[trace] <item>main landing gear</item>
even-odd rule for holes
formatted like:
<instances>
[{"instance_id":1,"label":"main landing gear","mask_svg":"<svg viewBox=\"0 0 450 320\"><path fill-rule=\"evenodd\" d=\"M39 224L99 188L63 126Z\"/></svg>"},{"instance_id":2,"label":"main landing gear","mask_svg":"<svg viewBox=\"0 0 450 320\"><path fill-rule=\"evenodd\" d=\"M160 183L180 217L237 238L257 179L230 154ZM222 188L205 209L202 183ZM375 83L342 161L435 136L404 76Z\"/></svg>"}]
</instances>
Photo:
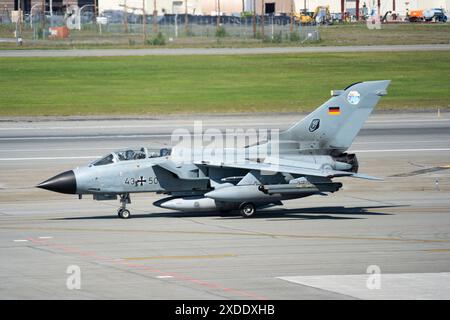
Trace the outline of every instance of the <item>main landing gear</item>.
<instances>
[{"instance_id":1,"label":"main landing gear","mask_svg":"<svg viewBox=\"0 0 450 320\"><path fill-rule=\"evenodd\" d=\"M117 213L118 213L119 218L126 219L130 218L131 216L130 212L127 208L126 210L126 204L130 204L131 202L130 196L127 192L127 194L124 194L120 195L120 199L121 207L119 208Z\"/></svg>"},{"instance_id":2,"label":"main landing gear","mask_svg":"<svg viewBox=\"0 0 450 320\"><path fill-rule=\"evenodd\" d=\"M241 215L245 218L250 218L254 216L256 212L256 208L254 204L252 203L242 203L239 208L240 212Z\"/></svg>"}]
</instances>

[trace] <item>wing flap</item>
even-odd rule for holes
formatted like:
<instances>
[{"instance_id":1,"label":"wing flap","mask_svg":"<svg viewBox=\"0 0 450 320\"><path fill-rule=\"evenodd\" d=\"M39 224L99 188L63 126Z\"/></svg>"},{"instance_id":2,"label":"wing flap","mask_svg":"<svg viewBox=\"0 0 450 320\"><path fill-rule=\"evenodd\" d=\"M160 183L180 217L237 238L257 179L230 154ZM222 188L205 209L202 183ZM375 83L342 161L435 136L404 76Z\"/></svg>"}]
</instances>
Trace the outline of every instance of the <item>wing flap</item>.
<instances>
[{"instance_id":1,"label":"wing flap","mask_svg":"<svg viewBox=\"0 0 450 320\"><path fill-rule=\"evenodd\" d=\"M353 172L348 172L332 170L321 170L306 168L296 167L284 165L279 165L268 163L247 162L243 163L217 163L206 161L201 161L194 164L210 166L210 167L231 168L244 169L253 170L257 170L276 173L281 172L301 175L316 176L325 177L350 176L354 174Z\"/></svg>"},{"instance_id":2,"label":"wing flap","mask_svg":"<svg viewBox=\"0 0 450 320\"><path fill-rule=\"evenodd\" d=\"M334 170L328 169L319 169L307 168L295 166L291 166L283 164L261 163L251 161L240 163L229 163L219 162L203 161L193 162L198 165L204 165L212 167L229 168L243 169L252 170L256 170L275 173L281 172L286 173L295 174L305 176L314 176L327 178L342 177L353 177L363 179L378 180L382 180L381 178L373 177L368 175L345 171Z\"/></svg>"}]
</instances>

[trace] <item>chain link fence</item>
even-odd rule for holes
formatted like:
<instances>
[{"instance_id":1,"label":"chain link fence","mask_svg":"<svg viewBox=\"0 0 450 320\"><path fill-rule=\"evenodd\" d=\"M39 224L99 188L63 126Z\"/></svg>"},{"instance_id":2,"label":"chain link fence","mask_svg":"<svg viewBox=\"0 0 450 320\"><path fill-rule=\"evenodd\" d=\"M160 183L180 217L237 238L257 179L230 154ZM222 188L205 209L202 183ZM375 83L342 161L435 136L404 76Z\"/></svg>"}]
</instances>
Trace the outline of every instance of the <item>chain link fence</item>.
<instances>
[{"instance_id":1,"label":"chain link fence","mask_svg":"<svg viewBox=\"0 0 450 320\"><path fill-rule=\"evenodd\" d=\"M303 25L293 20L288 16L260 16L252 17L220 16L206 16L175 14L154 17L150 15L145 15L121 11L104 11L100 17L95 17L92 11L86 10L77 15L43 15L36 9L32 14L24 15L22 23L17 23L9 16L0 13L0 38L32 44L57 44L128 45L192 44L219 41L271 42L275 43L294 42L301 43L319 41L320 38L317 25Z\"/></svg>"}]
</instances>

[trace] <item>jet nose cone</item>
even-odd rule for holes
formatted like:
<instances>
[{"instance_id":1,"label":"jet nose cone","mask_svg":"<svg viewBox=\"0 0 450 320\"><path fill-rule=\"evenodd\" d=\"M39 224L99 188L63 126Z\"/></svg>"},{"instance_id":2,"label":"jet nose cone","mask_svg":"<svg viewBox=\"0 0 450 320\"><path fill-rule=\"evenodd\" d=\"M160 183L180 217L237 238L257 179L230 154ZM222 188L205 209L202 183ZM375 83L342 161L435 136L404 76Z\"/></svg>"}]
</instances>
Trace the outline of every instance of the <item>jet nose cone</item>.
<instances>
[{"instance_id":1,"label":"jet nose cone","mask_svg":"<svg viewBox=\"0 0 450 320\"><path fill-rule=\"evenodd\" d=\"M68 194L75 194L77 189L76 180L74 172L70 170L57 175L37 185L38 188L40 188L56 192Z\"/></svg>"}]
</instances>

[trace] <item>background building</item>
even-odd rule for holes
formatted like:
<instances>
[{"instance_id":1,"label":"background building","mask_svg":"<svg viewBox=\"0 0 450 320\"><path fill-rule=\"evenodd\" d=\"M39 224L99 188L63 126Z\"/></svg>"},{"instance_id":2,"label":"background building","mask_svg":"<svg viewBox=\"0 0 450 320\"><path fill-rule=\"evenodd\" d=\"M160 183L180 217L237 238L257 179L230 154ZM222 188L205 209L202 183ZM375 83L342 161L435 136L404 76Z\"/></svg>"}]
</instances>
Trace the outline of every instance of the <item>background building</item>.
<instances>
[{"instance_id":1,"label":"background building","mask_svg":"<svg viewBox=\"0 0 450 320\"><path fill-rule=\"evenodd\" d=\"M201 0L156 0L156 10L158 11L158 15L166 14L185 13L187 3L187 12L190 14L196 14L194 15L202 14L201 5ZM131 8L137 8L141 9L145 4L145 9L148 14L153 13L155 0L98 0L99 13L108 10L124 10L124 5L125 5ZM136 13L140 13L138 9ZM206 0L209 1L214 1L212 0Z\"/></svg>"},{"instance_id":2,"label":"background building","mask_svg":"<svg viewBox=\"0 0 450 320\"><path fill-rule=\"evenodd\" d=\"M395 11L403 15L406 14L406 9L412 10L434 8L443 8L450 11L450 0L380 0L381 13L383 14L387 11L392 11L395 5ZM308 11L314 11L315 8L320 5L330 5L330 11L336 13L341 12L341 6L344 5L344 11L355 8L357 0L343 0L345 1L337 0L294 0L296 11L303 10L306 4ZM377 6L378 0L359 0L360 9L365 3L367 7ZM262 0L255 0L260 1Z\"/></svg>"},{"instance_id":3,"label":"background building","mask_svg":"<svg viewBox=\"0 0 450 320\"><path fill-rule=\"evenodd\" d=\"M288 14L291 9L291 0L265 0L263 4L263 0L220 0L220 10L223 15L239 15L242 11L253 12L254 4L256 7L256 13L260 15L264 6L264 11L268 14ZM205 15L215 15L218 10L218 6L219 0L202 0L202 9Z\"/></svg>"},{"instance_id":4,"label":"background building","mask_svg":"<svg viewBox=\"0 0 450 320\"><path fill-rule=\"evenodd\" d=\"M56 12L61 10L67 6L74 4L80 6L80 7L86 4L93 4L93 0L5 0L1 0L0 10L4 10L11 11L20 9L24 11L25 14L28 14L33 6L38 6L42 7L43 1L45 2L46 7L46 11L52 11ZM52 6L52 10L50 10L50 5Z\"/></svg>"},{"instance_id":5,"label":"background building","mask_svg":"<svg viewBox=\"0 0 450 320\"><path fill-rule=\"evenodd\" d=\"M291 10L291 5L292 1L296 12L298 12L306 7L307 11L313 11L318 6L328 5L331 12L337 13L343 11L351 11L355 9L358 2L361 9L364 4L369 8L377 5L378 0L160 0L156 0L156 7L159 15L163 14L184 13L187 1L187 10L189 14L216 15L219 10L219 1L220 3L220 10L223 15L237 15L244 11L252 12L255 4L257 14L261 14L263 6L265 13L284 14L289 14ZM0 3L0 11L3 12L17 10L20 6L26 15L34 5L41 5L43 1L46 3L46 10L50 12L50 4L52 4L52 10L55 12L62 10L68 5L75 4L80 7L87 4L94 4L94 0L1 0ZM399 14L404 15L407 9L410 10L434 8L443 8L450 12L450 0L380 0L382 15L386 12L395 10ZM135 8L142 8L144 2L147 12L153 12L154 0L96 0L98 4L99 13L105 10L123 10L123 4Z\"/></svg>"},{"instance_id":6,"label":"background building","mask_svg":"<svg viewBox=\"0 0 450 320\"><path fill-rule=\"evenodd\" d=\"M345 11L350 11L355 9L358 1L356 0L201 0L201 9L204 15L215 15L218 10L218 2L220 1L220 11L226 15L238 14L243 11L252 12L255 5L257 14L261 14L263 6L266 14L274 13L275 14L289 14L291 10L292 1L296 12L298 12L306 7L307 11L314 11L317 6L330 6L330 12L337 13L342 12L342 5ZM405 14L407 8L410 10L434 8L443 8L450 11L450 0L380 0L381 13L394 10L398 13ZM362 8L364 4L369 8L378 4L378 0L359 0L359 7Z\"/></svg>"}]
</instances>

